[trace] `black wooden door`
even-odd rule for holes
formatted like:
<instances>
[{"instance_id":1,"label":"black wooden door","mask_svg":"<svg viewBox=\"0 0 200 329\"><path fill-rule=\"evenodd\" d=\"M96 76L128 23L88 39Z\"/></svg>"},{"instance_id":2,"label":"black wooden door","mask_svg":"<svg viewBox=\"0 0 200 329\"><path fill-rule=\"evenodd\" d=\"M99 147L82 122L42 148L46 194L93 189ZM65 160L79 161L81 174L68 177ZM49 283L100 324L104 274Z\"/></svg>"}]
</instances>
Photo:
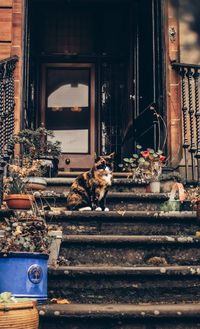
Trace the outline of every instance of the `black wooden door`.
<instances>
[{"instance_id":1,"label":"black wooden door","mask_svg":"<svg viewBox=\"0 0 200 329\"><path fill-rule=\"evenodd\" d=\"M136 35L135 55L136 59L135 61L136 65L135 76L136 86L134 92L134 97L133 101L135 102L134 113L134 137L135 145L139 144L146 148L148 147L157 149L163 146L163 121L161 121L163 109L163 74L161 45L162 41L161 18L161 2L156 0L140 0L138 3L138 9Z\"/></svg>"}]
</instances>

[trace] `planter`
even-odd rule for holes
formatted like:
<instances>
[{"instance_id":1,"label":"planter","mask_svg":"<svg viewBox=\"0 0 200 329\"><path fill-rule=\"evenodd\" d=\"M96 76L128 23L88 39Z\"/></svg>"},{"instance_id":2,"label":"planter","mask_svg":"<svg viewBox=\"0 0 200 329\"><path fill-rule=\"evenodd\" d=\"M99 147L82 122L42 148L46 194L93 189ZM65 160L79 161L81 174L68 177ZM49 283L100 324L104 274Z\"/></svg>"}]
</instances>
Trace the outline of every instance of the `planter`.
<instances>
[{"instance_id":1,"label":"planter","mask_svg":"<svg viewBox=\"0 0 200 329\"><path fill-rule=\"evenodd\" d=\"M150 193L151 192L150 185L149 183L147 186L146 184L146 189L145 187L146 193Z\"/></svg>"},{"instance_id":2,"label":"planter","mask_svg":"<svg viewBox=\"0 0 200 329\"><path fill-rule=\"evenodd\" d=\"M5 196L4 200L6 201L7 205L10 209L30 209L32 205L32 202L35 200L33 195L25 194L11 194L13 195L9 195Z\"/></svg>"},{"instance_id":3,"label":"planter","mask_svg":"<svg viewBox=\"0 0 200 329\"><path fill-rule=\"evenodd\" d=\"M36 308L35 303L32 301L26 301L28 302L10 303L0 304L0 328L3 329L10 329L8 328L19 329L25 328L32 329L37 329L39 325L39 319L38 312Z\"/></svg>"},{"instance_id":4,"label":"planter","mask_svg":"<svg viewBox=\"0 0 200 329\"><path fill-rule=\"evenodd\" d=\"M11 292L12 295L17 298L30 298L36 300L40 303L46 301L47 297L47 265L48 255L44 254L19 252L8 253L9 254L0 253L0 293L7 291Z\"/></svg>"},{"instance_id":5,"label":"planter","mask_svg":"<svg viewBox=\"0 0 200 329\"><path fill-rule=\"evenodd\" d=\"M58 173L58 166L59 160L57 158L49 156L50 157L46 156L47 157L43 156L45 157L41 157L38 159L42 161L41 166L45 172L44 176L47 177L57 177Z\"/></svg>"},{"instance_id":6,"label":"planter","mask_svg":"<svg viewBox=\"0 0 200 329\"><path fill-rule=\"evenodd\" d=\"M151 182L150 185L150 191L153 193L160 193L160 181L154 181L156 182Z\"/></svg>"},{"instance_id":7,"label":"planter","mask_svg":"<svg viewBox=\"0 0 200 329\"><path fill-rule=\"evenodd\" d=\"M47 186L47 183L45 179L41 177L27 177L26 182L27 180L26 189L29 190L45 190Z\"/></svg>"}]
</instances>

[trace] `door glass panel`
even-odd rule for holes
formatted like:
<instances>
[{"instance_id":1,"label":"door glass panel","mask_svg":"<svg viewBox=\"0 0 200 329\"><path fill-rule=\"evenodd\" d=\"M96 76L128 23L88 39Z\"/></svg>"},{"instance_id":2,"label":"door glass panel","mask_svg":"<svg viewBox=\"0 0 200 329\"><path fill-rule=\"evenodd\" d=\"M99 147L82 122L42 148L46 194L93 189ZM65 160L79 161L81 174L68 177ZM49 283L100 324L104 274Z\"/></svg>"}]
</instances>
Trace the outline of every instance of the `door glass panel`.
<instances>
[{"instance_id":1,"label":"door glass panel","mask_svg":"<svg viewBox=\"0 0 200 329\"><path fill-rule=\"evenodd\" d=\"M54 131L55 139L62 142L62 153L89 153L89 139L90 117L90 104L89 99L90 77L90 68L48 68L46 80L47 92L47 104L45 114L46 128Z\"/></svg>"}]
</instances>

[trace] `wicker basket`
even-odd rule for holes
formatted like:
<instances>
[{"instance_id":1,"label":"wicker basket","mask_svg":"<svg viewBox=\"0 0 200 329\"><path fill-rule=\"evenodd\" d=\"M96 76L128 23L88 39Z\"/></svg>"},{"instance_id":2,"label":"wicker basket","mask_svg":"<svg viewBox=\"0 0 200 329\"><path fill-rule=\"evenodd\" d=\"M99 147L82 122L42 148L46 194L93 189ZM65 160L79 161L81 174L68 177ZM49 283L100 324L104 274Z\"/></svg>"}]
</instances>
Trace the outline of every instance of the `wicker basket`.
<instances>
[{"instance_id":1,"label":"wicker basket","mask_svg":"<svg viewBox=\"0 0 200 329\"><path fill-rule=\"evenodd\" d=\"M24 328L33 329L38 329L39 323L39 319L38 312L36 308L35 303L31 301L30 301L25 302L13 303L0 304L0 328L3 329L26 329Z\"/></svg>"}]
</instances>

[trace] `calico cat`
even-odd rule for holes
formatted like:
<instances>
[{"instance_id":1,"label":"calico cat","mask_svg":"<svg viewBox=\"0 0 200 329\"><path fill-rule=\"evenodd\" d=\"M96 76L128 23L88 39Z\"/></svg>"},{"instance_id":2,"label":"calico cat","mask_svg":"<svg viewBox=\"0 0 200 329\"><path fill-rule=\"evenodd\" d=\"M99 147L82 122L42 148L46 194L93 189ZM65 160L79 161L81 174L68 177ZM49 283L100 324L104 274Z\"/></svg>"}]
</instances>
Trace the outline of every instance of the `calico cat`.
<instances>
[{"instance_id":1,"label":"calico cat","mask_svg":"<svg viewBox=\"0 0 200 329\"><path fill-rule=\"evenodd\" d=\"M83 173L76 178L70 189L69 193L67 197L67 210L99 210L106 211L110 210L105 206L105 201L106 195L108 191L108 187L112 185L112 175L113 167L114 153L109 154L111 155L96 157L93 168L89 171Z\"/></svg>"}]
</instances>

